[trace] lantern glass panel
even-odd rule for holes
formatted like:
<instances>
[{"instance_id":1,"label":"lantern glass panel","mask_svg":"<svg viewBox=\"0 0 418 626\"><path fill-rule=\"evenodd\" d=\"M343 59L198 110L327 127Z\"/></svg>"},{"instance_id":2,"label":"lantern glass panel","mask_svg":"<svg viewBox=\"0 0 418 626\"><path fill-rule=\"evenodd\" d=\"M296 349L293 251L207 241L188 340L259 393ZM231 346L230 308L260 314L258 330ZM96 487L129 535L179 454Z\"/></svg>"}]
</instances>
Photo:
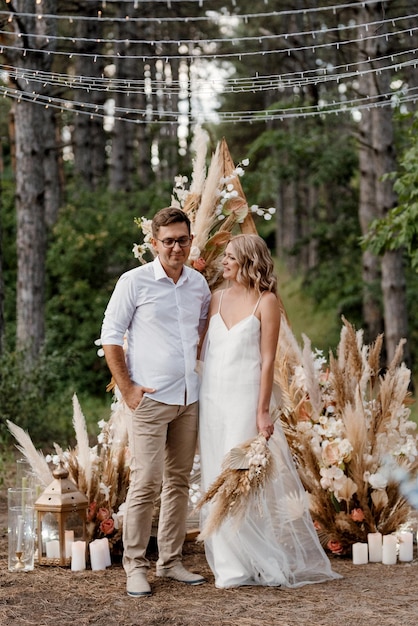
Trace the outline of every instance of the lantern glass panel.
<instances>
[{"instance_id":1,"label":"lantern glass panel","mask_svg":"<svg viewBox=\"0 0 418 626\"><path fill-rule=\"evenodd\" d=\"M41 546L37 546L40 553L39 556L48 560L55 560L60 558L59 526L58 517L54 512L46 512L41 517L40 526Z\"/></svg>"}]
</instances>

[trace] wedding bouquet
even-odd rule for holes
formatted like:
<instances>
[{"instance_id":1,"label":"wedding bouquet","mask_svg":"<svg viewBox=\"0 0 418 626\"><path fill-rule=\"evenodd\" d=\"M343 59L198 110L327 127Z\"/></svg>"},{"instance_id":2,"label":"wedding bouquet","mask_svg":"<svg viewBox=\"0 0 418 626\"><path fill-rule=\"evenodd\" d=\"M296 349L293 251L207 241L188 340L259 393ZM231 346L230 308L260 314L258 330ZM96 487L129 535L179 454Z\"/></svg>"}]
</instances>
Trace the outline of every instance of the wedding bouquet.
<instances>
[{"instance_id":1,"label":"wedding bouquet","mask_svg":"<svg viewBox=\"0 0 418 626\"><path fill-rule=\"evenodd\" d=\"M245 514L248 502L254 497L261 493L261 489L269 478L273 469L273 459L266 438L261 434L237 447L230 450L224 460L222 472L197 503L196 510L201 509L203 505L213 500L213 505L203 528L202 528L197 540L204 540L217 530L226 518L231 517L238 522Z\"/></svg>"}]
</instances>

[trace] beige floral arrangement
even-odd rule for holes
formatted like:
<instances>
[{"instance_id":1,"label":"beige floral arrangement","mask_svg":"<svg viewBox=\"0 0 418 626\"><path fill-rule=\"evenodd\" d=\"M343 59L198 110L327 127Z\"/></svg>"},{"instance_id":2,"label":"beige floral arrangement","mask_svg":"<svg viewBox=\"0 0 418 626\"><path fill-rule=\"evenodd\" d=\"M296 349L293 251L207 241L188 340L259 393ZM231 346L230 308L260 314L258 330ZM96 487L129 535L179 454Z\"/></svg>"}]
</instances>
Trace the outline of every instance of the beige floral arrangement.
<instances>
[{"instance_id":1,"label":"beige floral arrangement","mask_svg":"<svg viewBox=\"0 0 418 626\"><path fill-rule=\"evenodd\" d=\"M114 557L122 554L122 533L123 509L129 482L129 454L124 414L125 408L123 403L116 400L112 406L110 419L99 422L100 431L95 445L90 447L85 418L76 395L73 395L73 423L76 439L75 448L63 449L59 444L54 443L55 454L44 454L36 449L29 435L23 429L9 421L8 428L18 442L17 447L30 463L37 482L42 490L53 481L52 469L61 463L69 472L69 478L88 499L87 522L86 526L88 543L97 538L107 537Z\"/></svg>"},{"instance_id":2,"label":"beige floral arrangement","mask_svg":"<svg viewBox=\"0 0 418 626\"><path fill-rule=\"evenodd\" d=\"M190 264L204 275L213 290L222 282L222 268L220 264L220 257L233 232L257 233L253 216L259 216L266 220L271 219L275 212L275 208L264 209L256 205L248 205L240 180L249 162L247 158L235 167L226 142L223 138L217 145L206 169L207 155L209 136L202 128L196 127L191 148L194 155L190 187L188 188L188 177L180 175L176 177L171 199L171 205L182 209L188 216L191 222L191 231L194 237L189 259ZM153 253L151 243L151 220L139 216L135 221L143 236L143 243L133 245L133 255L142 263L146 263L146 254Z\"/></svg>"},{"instance_id":3,"label":"beige floral arrangement","mask_svg":"<svg viewBox=\"0 0 418 626\"><path fill-rule=\"evenodd\" d=\"M330 353L329 364L321 352L312 350L310 340L305 336L302 351L284 320L282 326L276 362L275 380L281 391L281 404L277 409L302 482L309 496L311 514L322 545L335 554L348 554L353 542L367 542L367 533L379 531L384 535L399 531L408 521L412 507L399 488L399 477L393 468L398 467L410 477L416 477L418 466L417 424L410 419L410 370L401 362L403 341L399 344L396 353L386 371L380 371L380 360L383 337L379 336L372 345L364 345L362 331L357 331L344 319L336 355Z\"/></svg>"}]
</instances>

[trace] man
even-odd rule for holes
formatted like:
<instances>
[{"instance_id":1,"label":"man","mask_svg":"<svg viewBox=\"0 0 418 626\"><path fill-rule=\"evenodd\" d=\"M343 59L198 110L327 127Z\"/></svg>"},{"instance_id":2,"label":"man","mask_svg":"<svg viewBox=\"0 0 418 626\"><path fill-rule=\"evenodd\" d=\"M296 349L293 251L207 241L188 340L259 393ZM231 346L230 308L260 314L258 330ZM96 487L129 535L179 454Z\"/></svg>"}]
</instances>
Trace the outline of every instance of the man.
<instances>
[{"instance_id":1,"label":"man","mask_svg":"<svg viewBox=\"0 0 418 626\"><path fill-rule=\"evenodd\" d=\"M181 209L169 207L159 211L152 220L152 245L157 255L154 261L127 272L120 277L105 312L101 337L107 363L125 403L132 411L128 426L129 445L131 456L131 473L124 517L123 536L124 549L123 564L127 577L127 592L129 596L138 597L152 595L147 576L149 566L145 552L150 538L154 503L161 492L161 504L157 538L159 554L155 575L194 585L205 582L203 577L185 569L181 562L188 505L189 482L196 446L198 414L198 375L196 371L197 346L205 325L210 299L210 291L206 281L200 273L186 265L192 241L189 218ZM126 331L128 346L126 359L123 347Z\"/></svg>"}]
</instances>

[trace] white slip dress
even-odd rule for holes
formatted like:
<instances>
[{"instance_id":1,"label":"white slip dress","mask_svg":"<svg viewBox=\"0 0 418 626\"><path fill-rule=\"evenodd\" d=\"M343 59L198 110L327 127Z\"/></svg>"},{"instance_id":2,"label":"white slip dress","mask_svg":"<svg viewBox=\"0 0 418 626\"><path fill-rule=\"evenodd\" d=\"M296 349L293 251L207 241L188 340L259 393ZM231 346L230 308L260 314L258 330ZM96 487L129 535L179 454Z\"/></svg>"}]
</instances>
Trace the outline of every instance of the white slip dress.
<instances>
[{"instance_id":1,"label":"white slip dress","mask_svg":"<svg viewBox=\"0 0 418 626\"><path fill-rule=\"evenodd\" d=\"M215 587L224 588L250 585L295 587L341 577L332 570L328 557L321 546L308 509L308 499L297 473L287 442L280 424L276 421L274 434L268 442L274 461L274 471L259 497L250 502L245 518L238 522L230 517L205 542L206 557L215 578ZM218 311L210 320L206 341L200 396L200 419L199 432L202 480L201 489L203 494L222 471L222 461L229 450L257 436L256 417L261 371L260 338L260 321L255 315L260 299L257 303L253 313L228 329L221 316L222 293ZM201 514L201 529L213 504L204 505Z\"/></svg>"}]
</instances>

